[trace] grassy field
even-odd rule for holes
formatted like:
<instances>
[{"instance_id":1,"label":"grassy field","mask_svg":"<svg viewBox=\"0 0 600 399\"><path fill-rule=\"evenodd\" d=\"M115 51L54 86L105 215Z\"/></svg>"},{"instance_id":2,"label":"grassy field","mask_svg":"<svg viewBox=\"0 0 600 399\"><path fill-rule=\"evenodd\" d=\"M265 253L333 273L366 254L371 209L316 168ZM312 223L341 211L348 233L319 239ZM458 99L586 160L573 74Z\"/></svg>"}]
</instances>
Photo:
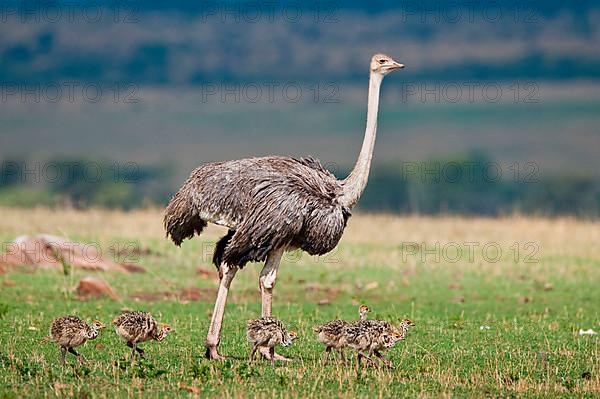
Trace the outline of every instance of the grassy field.
<instances>
[{"instance_id":1,"label":"grassy field","mask_svg":"<svg viewBox=\"0 0 600 399\"><path fill-rule=\"evenodd\" d=\"M257 287L259 265L249 264L234 281L225 319L221 351L232 358L220 364L203 360L203 345L217 285L215 278L198 274L197 267L213 271L209 263L212 245L222 232L216 228L178 248L163 238L160 210L149 210L127 213L0 209L0 235L4 244L23 234L48 233L99 244L108 258L113 256L108 247L137 248L134 254L122 253L117 260L135 262L147 268L144 274L72 272L22 269L8 271L0 277L0 398L43 397L311 397L570 396L597 397L600 393L600 355L599 336L578 335L579 328L600 331L600 223L573 220L512 217L493 219L403 217L360 215L353 217L337 251L320 259L299 253L286 254L275 291L274 314L299 333L300 339L280 352L296 359L273 369L267 361L247 363L249 348L245 336L245 322L261 312ZM369 317L393 320L409 316L417 325L388 355L394 364L392 369L369 368L357 373L354 367L322 363L322 347L315 341L312 326L335 317L354 319L358 303L366 303L373 309ZM109 328L79 349L89 361L80 368L71 356L67 367L60 368L57 348L45 340L53 317L75 313L89 320L97 318L107 323L124 308L147 310L177 330L163 342L145 344L147 360L132 366L125 360L128 349ZM91 274L105 279L123 299L79 300L73 290L80 278Z\"/></svg>"}]
</instances>

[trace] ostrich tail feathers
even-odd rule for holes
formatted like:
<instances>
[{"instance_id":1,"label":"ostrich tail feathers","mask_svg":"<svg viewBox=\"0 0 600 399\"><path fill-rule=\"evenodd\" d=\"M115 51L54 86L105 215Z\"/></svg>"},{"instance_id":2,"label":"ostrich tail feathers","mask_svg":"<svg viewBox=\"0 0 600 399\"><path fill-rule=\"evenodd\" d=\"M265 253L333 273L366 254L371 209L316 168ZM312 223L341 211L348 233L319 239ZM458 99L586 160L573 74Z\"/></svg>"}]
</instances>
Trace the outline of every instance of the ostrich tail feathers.
<instances>
[{"instance_id":1,"label":"ostrich tail feathers","mask_svg":"<svg viewBox=\"0 0 600 399\"><path fill-rule=\"evenodd\" d=\"M164 217L164 226L166 230L166 236L171 238L174 243L180 246L184 239L192 238L195 234L199 235L207 224L199 215L193 204L191 193L190 194L188 188L185 184L173 197L167 206Z\"/></svg>"}]
</instances>

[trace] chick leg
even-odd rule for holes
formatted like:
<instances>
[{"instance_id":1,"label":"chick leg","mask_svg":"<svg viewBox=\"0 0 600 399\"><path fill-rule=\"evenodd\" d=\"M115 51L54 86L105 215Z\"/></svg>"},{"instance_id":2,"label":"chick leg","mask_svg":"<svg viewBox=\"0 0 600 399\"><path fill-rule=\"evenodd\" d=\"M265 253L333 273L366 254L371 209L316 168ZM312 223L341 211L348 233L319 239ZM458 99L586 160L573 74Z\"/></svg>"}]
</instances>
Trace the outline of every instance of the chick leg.
<instances>
[{"instance_id":1,"label":"chick leg","mask_svg":"<svg viewBox=\"0 0 600 399\"><path fill-rule=\"evenodd\" d=\"M136 352L139 354L141 358L145 359L145 352L144 350L136 346Z\"/></svg>"},{"instance_id":2,"label":"chick leg","mask_svg":"<svg viewBox=\"0 0 600 399\"><path fill-rule=\"evenodd\" d=\"M270 355L271 359L272 367L275 368L275 351L274 347L270 347L269 350Z\"/></svg>"},{"instance_id":3,"label":"chick leg","mask_svg":"<svg viewBox=\"0 0 600 399\"><path fill-rule=\"evenodd\" d=\"M85 358L83 356L76 352L74 348L68 348L68 351L77 357L80 363L84 363L85 362Z\"/></svg>"},{"instance_id":4,"label":"chick leg","mask_svg":"<svg viewBox=\"0 0 600 399\"><path fill-rule=\"evenodd\" d=\"M358 352L357 357L357 372L360 369L361 365L361 360L363 356L364 355L360 352Z\"/></svg>"},{"instance_id":5,"label":"chick leg","mask_svg":"<svg viewBox=\"0 0 600 399\"><path fill-rule=\"evenodd\" d=\"M386 367L391 367L391 363L388 359L383 356L383 354L376 350L374 352L375 356L377 356L383 363Z\"/></svg>"},{"instance_id":6,"label":"chick leg","mask_svg":"<svg viewBox=\"0 0 600 399\"><path fill-rule=\"evenodd\" d=\"M130 349L131 347L131 358L133 359L135 357L136 349L136 345L130 342L127 342L127 345Z\"/></svg>"},{"instance_id":7,"label":"chick leg","mask_svg":"<svg viewBox=\"0 0 600 399\"><path fill-rule=\"evenodd\" d=\"M65 363L65 358L67 350L67 348L63 346L60 347L61 359L61 363L64 367Z\"/></svg>"},{"instance_id":8,"label":"chick leg","mask_svg":"<svg viewBox=\"0 0 600 399\"><path fill-rule=\"evenodd\" d=\"M254 359L255 357L255 354L259 346L258 343L255 343L252 350L249 360L251 363Z\"/></svg>"},{"instance_id":9,"label":"chick leg","mask_svg":"<svg viewBox=\"0 0 600 399\"><path fill-rule=\"evenodd\" d=\"M325 359L325 363L328 363L332 348L331 346L327 346L325 352L326 352Z\"/></svg>"},{"instance_id":10,"label":"chick leg","mask_svg":"<svg viewBox=\"0 0 600 399\"><path fill-rule=\"evenodd\" d=\"M344 349L342 348L338 348L339 355L342 363L343 364L345 365L346 363L346 359L344 353Z\"/></svg>"}]
</instances>

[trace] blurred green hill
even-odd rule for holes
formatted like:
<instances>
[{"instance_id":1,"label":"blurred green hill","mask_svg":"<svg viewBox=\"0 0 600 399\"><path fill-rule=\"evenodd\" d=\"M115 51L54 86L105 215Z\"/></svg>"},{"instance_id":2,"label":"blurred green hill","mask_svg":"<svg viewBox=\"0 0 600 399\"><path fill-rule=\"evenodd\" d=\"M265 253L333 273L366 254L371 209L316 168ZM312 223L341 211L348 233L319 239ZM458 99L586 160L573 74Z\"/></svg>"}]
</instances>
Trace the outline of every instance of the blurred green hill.
<instances>
[{"instance_id":1,"label":"blurred green hill","mask_svg":"<svg viewBox=\"0 0 600 399\"><path fill-rule=\"evenodd\" d=\"M420 162L403 162L375 165L367 189L359 205L359 210L392 212L407 214L426 214L497 215L517 213L541 215L571 215L583 217L600 217L600 178L592 176L577 176L571 175L540 177L535 164L523 165L513 165L508 176L501 176L503 166L480 153L473 153L466 156ZM34 177L28 163L21 161L3 161L3 178L0 187L0 205L11 206L67 206L82 209L94 207L130 209L142 206L165 205L171 194L166 188L172 185L173 181L171 174L152 167L136 167L119 170L116 164L104 163L91 160L52 160L43 181L27 181L27 176ZM59 177L52 169L67 171ZM347 171L337 172L345 177Z\"/></svg>"}]
</instances>

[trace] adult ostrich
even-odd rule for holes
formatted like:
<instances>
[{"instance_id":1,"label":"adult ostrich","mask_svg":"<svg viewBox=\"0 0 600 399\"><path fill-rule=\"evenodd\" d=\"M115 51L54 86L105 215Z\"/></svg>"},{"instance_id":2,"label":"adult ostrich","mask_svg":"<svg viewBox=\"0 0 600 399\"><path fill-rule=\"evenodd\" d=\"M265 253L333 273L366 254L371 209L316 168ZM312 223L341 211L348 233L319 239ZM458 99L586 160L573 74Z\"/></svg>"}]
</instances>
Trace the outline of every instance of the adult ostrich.
<instances>
[{"instance_id":1,"label":"adult ostrich","mask_svg":"<svg viewBox=\"0 0 600 399\"><path fill-rule=\"evenodd\" d=\"M215 305L205 345L207 359L225 359L218 352L224 309L230 285L236 274L247 262L266 261L258 279L262 300L262 317L272 315L272 295L278 269L284 251L300 248L312 255L323 255L335 248L342 235L351 210L362 194L367 183L376 135L378 106L381 82L387 73L405 67L385 54L377 54L371 58L366 129L363 144L354 168L346 179L338 180L315 159L310 157L297 159L283 156L269 156L205 164L196 169L170 201L165 211L164 224L168 235L178 247L183 240L201 233L208 222L228 227L230 231L216 243L213 260L221 277ZM278 360L287 360L278 355Z\"/></svg>"}]
</instances>

